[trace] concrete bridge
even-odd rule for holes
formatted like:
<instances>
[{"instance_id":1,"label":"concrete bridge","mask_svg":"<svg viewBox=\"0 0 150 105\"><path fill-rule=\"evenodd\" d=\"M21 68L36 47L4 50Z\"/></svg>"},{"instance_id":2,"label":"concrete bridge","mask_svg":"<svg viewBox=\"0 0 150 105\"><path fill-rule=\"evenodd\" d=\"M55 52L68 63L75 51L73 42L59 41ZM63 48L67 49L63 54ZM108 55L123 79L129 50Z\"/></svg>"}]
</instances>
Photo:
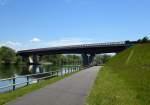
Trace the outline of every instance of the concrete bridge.
<instances>
[{"instance_id":1,"label":"concrete bridge","mask_svg":"<svg viewBox=\"0 0 150 105\"><path fill-rule=\"evenodd\" d=\"M39 60L40 56L54 54L80 54L82 55L83 65L89 65L93 62L95 55L95 54L110 53L118 53L131 46L137 43L136 41L124 41L122 42L116 42L100 43L91 44L75 45L67 46L55 47L45 48L33 49L18 51L18 53L27 63L28 64L35 64L33 65L39 64Z\"/></svg>"}]
</instances>

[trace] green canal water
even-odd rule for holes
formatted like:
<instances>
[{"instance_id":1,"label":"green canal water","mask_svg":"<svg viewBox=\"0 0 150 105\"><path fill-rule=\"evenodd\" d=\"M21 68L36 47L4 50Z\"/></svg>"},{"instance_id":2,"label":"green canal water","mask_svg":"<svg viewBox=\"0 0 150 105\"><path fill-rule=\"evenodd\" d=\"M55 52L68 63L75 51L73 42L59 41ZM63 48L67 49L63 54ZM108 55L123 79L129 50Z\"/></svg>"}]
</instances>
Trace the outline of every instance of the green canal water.
<instances>
[{"instance_id":1,"label":"green canal water","mask_svg":"<svg viewBox=\"0 0 150 105\"><path fill-rule=\"evenodd\" d=\"M45 73L52 71L61 71L57 74L61 75L59 74L63 75L70 72L70 70L72 70L76 68L76 69L80 69L78 67L78 65L60 65L62 66L58 65L41 65L37 66L29 65L31 66L23 65L0 65L0 93L1 93L13 90L13 86L8 87L4 87L9 85L12 84L13 84L13 79L6 79L9 78L16 77L15 82L16 84L22 83L24 84L18 85L15 87L17 88L22 87L28 85L25 83L23 83L27 81L27 77L26 75L34 74L38 74ZM37 83L38 78L32 77L32 76L28 79L33 82L30 83L28 84Z\"/></svg>"},{"instance_id":2,"label":"green canal water","mask_svg":"<svg viewBox=\"0 0 150 105\"><path fill-rule=\"evenodd\" d=\"M21 76L31 74L42 73L56 70L61 69L63 66L64 68L64 65L60 66L61 65L57 66L59 65L55 66L57 65L43 65L37 66L29 65L31 66L21 65L0 65L0 79L9 78L16 76Z\"/></svg>"}]
</instances>

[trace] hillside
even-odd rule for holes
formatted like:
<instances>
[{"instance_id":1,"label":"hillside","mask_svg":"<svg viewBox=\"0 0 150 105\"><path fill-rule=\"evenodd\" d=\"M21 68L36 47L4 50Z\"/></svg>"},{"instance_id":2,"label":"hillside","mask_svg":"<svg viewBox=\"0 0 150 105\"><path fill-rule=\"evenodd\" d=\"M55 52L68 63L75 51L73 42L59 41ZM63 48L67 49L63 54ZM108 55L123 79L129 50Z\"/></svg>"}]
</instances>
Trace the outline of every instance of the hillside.
<instances>
[{"instance_id":1,"label":"hillside","mask_svg":"<svg viewBox=\"0 0 150 105\"><path fill-rule=\"evenodd\" d=\"M91 92L88 98L87 99L87 105L150 105L150 44L141 44L131 47L112 58L105 66L102 70L100 70L97 76L95 83Z\"/></svg>"}]
</instances>

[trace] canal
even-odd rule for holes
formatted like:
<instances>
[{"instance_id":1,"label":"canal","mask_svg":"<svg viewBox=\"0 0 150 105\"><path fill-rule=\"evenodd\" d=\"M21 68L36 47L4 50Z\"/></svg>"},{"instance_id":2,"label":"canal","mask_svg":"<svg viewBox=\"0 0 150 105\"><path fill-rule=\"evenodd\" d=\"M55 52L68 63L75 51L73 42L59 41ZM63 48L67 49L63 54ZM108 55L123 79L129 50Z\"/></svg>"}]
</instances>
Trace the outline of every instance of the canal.
<instances>
[{"instance_id":1,"label":"canal","mask_svg":"<svg viewBox=\"0 0 150 105\"><path fill-rule=\"evenodd\" d=\"M0 87L2 87L6 86L10 84L12 84L13 80L12 79L3 81L3 79L9 78L16 77L15 82L15 83L19 84L20 83L26 82L27 78L26 75L36 74L45 73L53 71L57 71L57 70L61 71L61 74L65 74L66 72L70 72L68 71L78 65L60 65L62 66L58 65L40 65L36 66L30 65L31 66L23 65L0 65ZM0 88L0 93L2 93L13 90L13 87L11 86L12 87ZM37 81L38 79L34 77L30 77L32 78L29 78L31 82L29 84L37 83ZM15 87L17 88L21 87L26 86L26 83L18 85Z\"/></svg>"}]
</instances>

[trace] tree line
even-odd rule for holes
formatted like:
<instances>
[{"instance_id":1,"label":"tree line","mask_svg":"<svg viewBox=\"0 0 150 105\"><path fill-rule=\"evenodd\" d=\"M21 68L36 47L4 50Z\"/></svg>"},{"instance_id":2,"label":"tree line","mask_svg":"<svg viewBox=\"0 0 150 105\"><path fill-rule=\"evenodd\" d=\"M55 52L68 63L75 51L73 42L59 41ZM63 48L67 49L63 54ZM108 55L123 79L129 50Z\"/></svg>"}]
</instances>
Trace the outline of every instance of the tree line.
<instances>
[{"instance_id":1,"label":"tree line","mask_svg":"<svg viewBox=\"0 0 150 105\"><path fill-rule=\"evenodd\" d=\"M55 65L75 65L80 64L78 65L82 64L82 57L78 55L67 55L59 54L56 54L52 55L43 55L41 58L40 62L42 63L46 63L48 62ZM23 62L21 57L18 55L17 54L15 50L11 48L5 46L1 46L3 47L0 47L0 64L25 64L25 62ZM96 56L94 61L96 64L100 64L105 63L112 57L110 56L105 54L103 55L98 55Z\"/></svg>"},{"instance_id":2,"label":"tree line","mask_svg":"<svg viewBox=\"0 0 150 105\"><path fill-rule=\"evenodd\" d=\"M112 57L112 55L104 54L102 55L98 55L96 56L94 62L95 60L95 64L104 64L108 62Z\"/></svg>"},{"instance_id":3,"label":"tree line","mask_svg":"<svg viewBox=\"0 0 150 105\"><path fill-rule=\"evenodd\" d=\"M52 55L43 55L41 58L41 63L48 62L50 62L55 65L56 64L73 64L81 62L81 57L76 55L67 55L59 54L56 54ZM17 54L15 50L11 48L5 46L1 46L3 47L0 47L0 64L23 64L26 62L23 62L21 57L18 55Z\"/></svg>"},{"instance_id":4,"label":"tree line","mask_svg":"<svg viewBox=\"0 0 150 105\"><path fill-rule=\"evenodd\" d=\"M81 57L77 55L67 55L59 54L55 54L53 55L46 55L42 56L41 61L42 63L46 62L50 62L55 65L60 64L60 65L73 64L80 64L81 60Z\"/></svg>"}]
</instances>

